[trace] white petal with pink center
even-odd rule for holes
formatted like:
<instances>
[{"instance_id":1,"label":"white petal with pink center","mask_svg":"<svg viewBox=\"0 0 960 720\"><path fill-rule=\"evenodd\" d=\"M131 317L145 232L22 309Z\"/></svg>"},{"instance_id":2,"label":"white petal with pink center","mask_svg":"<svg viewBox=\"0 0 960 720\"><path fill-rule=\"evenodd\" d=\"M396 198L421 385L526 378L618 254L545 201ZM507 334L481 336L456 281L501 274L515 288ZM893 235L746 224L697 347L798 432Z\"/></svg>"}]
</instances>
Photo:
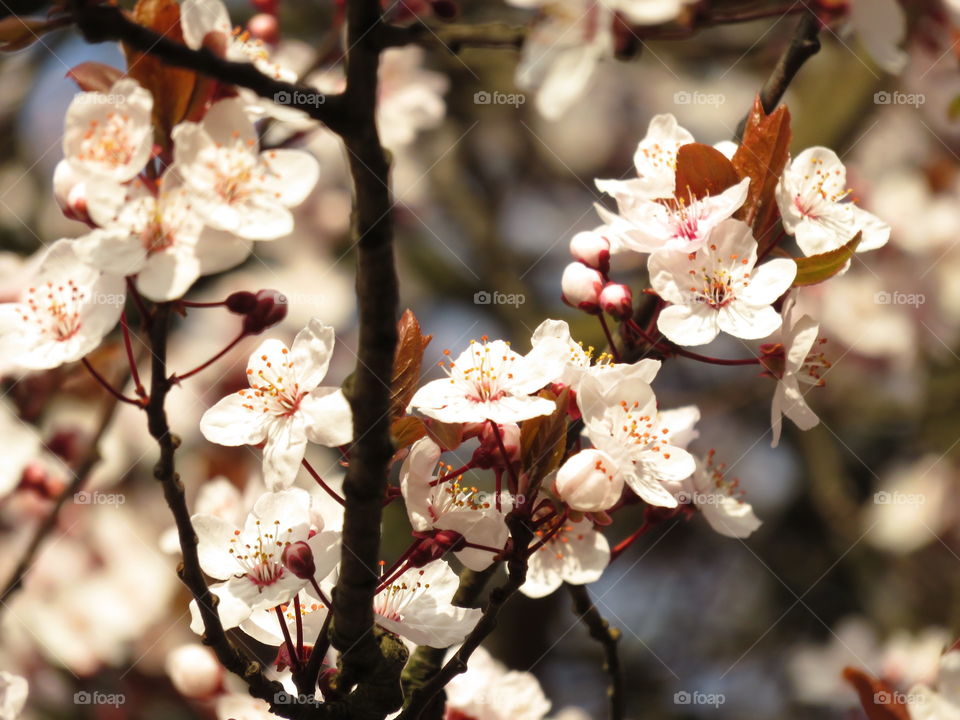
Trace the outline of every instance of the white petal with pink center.
<instances>
[{"instance_id":1,"label":"white petal with pink center","mask_svg":"<svg viewBox=\"0 0 960 720\"><path fill-rule=\"evenodd\" d=\"M375 622L382 627L417 644L437 648L446 648L461 642L477 623L482 615L482 610L453 606L452 599L459 586L459 577L444 560L436 560L421 568L411 568L398 577L393 583L379 591L374 598Z\"/></svg>"},{"instance_id":2,"label":"white petal with pink center","mask_svg":"<svg viewBox=\"0 0 960 720\"><path fill-rule=\"evenodd\" d=\"M716 195L687 201L681 200L671 205L651 200L641 200L634 206L621 213L622 224L616 223L621 241L619 248L648 253L663 250L675 250L689 253L699 250L717 225L729 218L741 207L746 198L749 185L749 177Z\"/></svg>"},{"instance_id":3,"label":"white petal with pink center","mask_svg":"<svg viewBox=\"0 0 960 720\"><path fill-rule=\"evenodd\" d=\"M579 400L585 426L585 433L595 447L605 453L605 468L610 462L616 468L612 474L620 477L642 499L649 504L664 507L676 507L677 501L664 483L678 482L690 476L695 468L694 458L683 448L688 439L687 435L699 418L699 412L694 406L668 411L658 412L656 398L649 384L638 378L631 378L611 387L600 378L588 377L582 382Z\"/></svg>"},{"instance_id":4,"label":"white petal with pink center","mask_svg":"<svg viewBox=\"0 0 960 720\"><path fill-rule=\"evenodd\" d=\"M846 169L834 151L824 147L811 147L802 152L787 165L777 185L776 197L786 231L794 235L801 250L809 256L834 250L852 239L859 232L863 233L856 252L873 250L885 245L890 235L890 227L878 218L847 200L851 191L847 186Z\"/></svg>"},{"instance_id":5,"label":"white petal with pink center","mask_svg":"<svg viewBox=\"0 0 960 720\"><path fill-rule=\"evenodd\" d=\"M576 585L589 584L599 579L610 560L610 549L606 538L595 529L591 521L585 519L578 522L559 522L551 521L540 528L532 545L540 544L545 537L550 537L529 558L526 581L519 591L532 598L546 597L560 587L564 582Z\"/></svg>"},{"instance_id":6,"label":"white petal with pink center","mask_svg":"<svg viewBox=\"0 0 960 720\"><path fill-rule=\"evenodd\" d=\"M151 155L153 143L152 111L153 99L149 92L128 77L117 80L107 93L85 92L75 95L66 113L63 146L64 157L75 171L90 182L101 181L123 182L133 179L142 171Z\"/></svg>"},{"instance_id":7,"label":"white petal with pink center","mask_svg":"<svg viewBox=\"0 0 960 720\"><path fill-rule=\"evenodd\" d=\"M739 481L727 477L725 465L714 463L714 454L712 450L705 459L697 458L695 471L690 478L673 486L674 491L682 502L692 502L703 515L712 529L722 535L735 538L747 538L763 523L755 516L752 506L743 500L743 493L739 488Z\"/></svg>"},{"instance_id":8,"label":"white petal with pink center","mask_svg":"<svg viewBox=\"0 0 960 720\"><path fill-rule=\"evenodd\" d=\"M430 484L454 468L440 464L441 447L427 436L414 443L400 470L400 482L408 516L414 531L450 530L461 534L469 543L502 549L509 535L504 516L513 509L513 499L507 491L502 492L498 510L494 493L482 491L467 484L460 476L438 484ZM471 570L482 571L491 565L496 553L478 548L465 548L454 553L458 559Z\"/></svg>"},{"instance_id":9,"label":"white petal with pink center","mask_svg":"<svg viewBox=\"0 0 960 720\"><path fill-rule=\"evenodd\" d=\"M782 356L782 371L778 374L772 364L764 363L777 382L771 406L772 447L777 447L782 434L782 417L788 417L802 430L808 430L819 424L819 419L806 402L805 391L800 385L823 386L822 373L832 365L817 348L823 341L818 338L819 326L812 318L799 312L795 300L795 294L791 295L784 304L783 313L784 322L781 334L781 341L776 348Z\"/></svg>"},{"instance_id":10,"label":"white petal with pink center","mask_svg":"<svg viewBox=\"0 0 960 720\"><path fill-rule=\"evenodd\" d=\"M278 339L268 339L261 344L248 361L247 376L251 388L227 396L205 412L200 423L201 432L209 441L228 446L265 443L263 454L264 480L269 490L288 488L294 481L305 453L307 441L331 447L343 445L352 440L352 413L342 391L337 388L318 386L326 374L334 346L334 330L314 317L297 336L291 349Z\"/></svg>"},{"instance_id":11,"label":"white petal with pink center","mask_svg":"<svg viewBox=\"0 0 960 720\"><path fill-rule=\"evenodd\" d=\"M695 142L693 135L678 124L672 113L653 116L649 124L647 132L634 154L634 162L637 172L637 178L628 180L597 180L596 185L599 190L613 196L617 201L620 215L628 214L642 202L654 199L672 197L675 191L676 159L679 148L683 145Z\"/></svg>"},{"instance_id":12,"label":"white petal with pink center","mask_svg":"<svg viewBox=\"0 0 960 720\"><path fill-rule=\"evenodd\" d=\"M721 331L746 340L767 337L781 325L781 318L771 304L789 289L797 273L796 263L789 259L773 259L756 268L757 246L748 225L733 219L722 222L711 235L707 245L694 254L665 251L652 254L647 262L651 285L661 298L670 304L660 313L657 327L670 340L680 345L693 346L710 343Z\"/></svg>"},{"instance_id":13,"label":"white petal with pink center","mask_svg":"<svg viewBox=\"0 0 960 720\"><path fill-rule=\"evenodd\" d=\"M311 536L310 496L305 490L294 488L265 494L256 502L241 531L228 521L212 515L195 515L191 518L198 538L199 565L208 576L224 581L211 586L211 590L220 600L217 609L225 628L236 627L255 611L287 603L308 581L293 574L282 563L282 552L290 543L305 542L311 547L318 578L326 576L338 562L340 533L322 530ZM191 602L191 629L199 633L203 632L203 624L196 603Z\"/></svg>"},{"instance_id":14,"label":"white petal with pink center","mask_svg":"<svg viewBox=\"0 0 960 720\"><path fill-rule=\"evenodd\" d=\"M189 122L181 123L173 131L175 164L173 168L193 194L192 201L198 213L212 227L249 240L271 240L288 235L293 229L293 217L289 209L302 203L315 185L319 176L319 166L311 154L296 150L275 150L259 153L255 129L245 114L243 102L233 98L219 101L210 109L201 124Z\"/></svg>"},{"instance_id":15,"label":"white petal with pink center","mask_svg":"<svg viewBox=\"0 0 960 720\"><path fill-rule=\"evenodd\" d=\"M556 408L552 401L531 395L560 375L564 365L564 357L554 352L553 344L536 346L528 355L522 356L512 350L507 342L500 340L488 341L485 337L479 342L475 341L453 361L448 361L445 368L448 377L427 383L416 392L410 402L410 407L441 422L482 422L489 420L498 423L518 422L534 417L552 413Z\"/></svg>"},{"instance_id":16,"label":"white petal with pink center","mask_svg":"<svg viewBox=\"0 0 960 720\"><path fill-rule=\"evenodd\" d=\"M0 353L8 361L21 368L34 370L49 369L80 359L96 348L117 323L125 302L125 289L122 277L102 273L86 264L79 258L73 241L60 239L46 250L31 284L21 295L19 302L0 304Z\"/></svg>"},{"instance_id":17,"label":"white petal with pink center","mask_svg":"<svg viewBox=\"0 0 960 720\"><path fill-rule=\"evenodd\" d=\"M101 223L103 227L77 240L77 251L86 262L106 272L127 276L137 275L136 286L143 295L154 301L165 302L182 297L200 276L222 271L239 264L250 254L252 243L205 226L193 207L190 192L168 171L157 193L150 192L142 183L136 182L118 190L127 192L125 200L110 219Z\"/></svg>"}]
</instances>

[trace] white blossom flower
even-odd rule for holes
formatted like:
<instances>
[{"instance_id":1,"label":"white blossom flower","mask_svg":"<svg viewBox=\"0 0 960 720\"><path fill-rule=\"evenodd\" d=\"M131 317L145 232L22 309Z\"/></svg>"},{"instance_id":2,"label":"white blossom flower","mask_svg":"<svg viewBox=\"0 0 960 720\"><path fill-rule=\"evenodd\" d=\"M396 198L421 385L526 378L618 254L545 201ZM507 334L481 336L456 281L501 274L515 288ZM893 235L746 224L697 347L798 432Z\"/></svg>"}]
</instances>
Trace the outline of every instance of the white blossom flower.
<instances>
[{"instance_id":1,"label":"white blossom flower","mask_svg":"<svg viewBox=\"0 0 960 720\"><path fill-rule=\"evenodd\" d=\"M0 356L25 369L49 369L80 359L96 348L117 323L125 301L125 289L122 277L102 273L81 261L73 241L59 240L46 251L30 286L21 294L19 302L0 304Z\"/></svg>"},{"instance_id":2,"label":"white blossom flower","mask_svg":"<svg viewBox=\"0 0 960 720\"><path fill-rule=\"evenodd\" d=\"M634 363L615 363L609 353L602 352L595 357L595 349L592 345L584 348L582 344L573 340L567 321L547 319L536 328L532 337L532 347L559 355L564 361L562 369L552 380L568 386L575 392L579 389L582 379L586 375L602 378L605 385L611 388L624 381L635 378L648 384L652 383L661 366L660 360L642 359Z\"/></svg>"},{"instance_id":3,"label":"white blossom flower","mask_svg":"<svg viewBox=\"0 0 960 720\"><path fill-rule=\"evenodd\" d=\"M221 686L225 671L213 651L209 648L197 643L188 643L175 648L168 653L165 662L165 669L173 685L180 694L189 698L204 699L212 697Z\"/></svg>"},{"instance_id":4,"label":"white blossom flower","mask_svg":"<svg viewBox=\"0 0 960 720\"><path fill-rule=\"evenodd\" d=\"M166 172L157 194L152 193L141 183L135 182L125 188L127 195L113 217L101 227L76 241L77 252L87 262L102 271L124 276L137 275L136 286L141 293L152 300L163 302L182 297L200 276L223 271L240 263L249 255L252 243L205 226L203 221L193 208L192 194L172 173Z\"/></svg>"},{"instance_id":5,"label":"white blossom flower","mask_svg":"<svg viewBox=\"0 0 960 720\"><path fill-rule=\"evenodd\" d=\"M551 705L536 678L532 673L507 669L503 664L496 660L481 646L471 654L466 672L455 676L445 688L446 694L447 717L466 718L473 720L543 720L550 711Z\"/></svg>"},{"instance_id":6,"label":"white blossom flower","mask_svg":"<svg viewBox=\"0 0 960 720\"><path fill-rule=\"evenodd\" d=\"M622 494L624 482L623 474L619 472L616 462L602 451L592 448L576 453L566 460L556 473L553 485L555 492L571 509L583 512L598 512L606 510L614 506Z\"/></svg>"},{"instance_id":7,"label":"white blossom flower","mask_svg":"<svg viewBox=\"0 0 960 720\"><path fill-rule=\"evenodd\" d=\"M480 342L471 341L470 346L445 367L448 377L429 382L416 392L410 402L410 407L441 422L482 422L488 420L498 423L519 422L533 417L550 414L556 409L553 401L530 395L542 388L560 374L564 361L563 357L554 352L552 345L539 345L524 357L516 353L502 340L488 341L485 335Z\"/></svg>"},{"instance_id":8,"label":"white blossom flower","mask_svg":"<svg viewBox=\"0 0 960 720\"><path fill-rule=\"evenodd\" d=\"M651 286L669 304L660 314L657 327L667 338L680 345L694 346L709 343L722 331L739 338L754 339L768 336L781 325L781 318L771 305L791 286L798 268L793 260L781 258L771 260L756 268L757 247L748 224L732 219L721 223L710 236L708 245L694 254L664 251L651 255L648 264Z\"/></svg>"},{"instance_id":9,"label":"white blossom flower","mask_svg":"<svg viewBox=\"0 0 960 720\"><path fill-rule=\"evenodd\" d=\"M796 305L795 299L792 294L784 304L782 315L781 342L762 347L762 362L766 371L777 383L771 406L772 447L777 447L782 432L782 417L788 417L802 430L808 430L818 424L819 419L807 404L801 384L808 386L823 386L822 372L832 365L817 348L824 340L818 339L819 325L809 315L801 315Z\"/></svg>"},{"instance_id":10,"label":"white blossom flower","mask_svg":"<svg viewBox=\"0 0 960 720\"><path fill-rule=\"evenodd\" d=\"M676 164L677 152L681 146L695 142L693 135L679 124L673 114L660 114L651 119L645 136L640 142L633 158L638 177L627 180L596 180L595 184L600 191L615 197L621 215L627 215L636 208L637 204L647 200L669 198L674 195L676 186Z\"/></svg>"},{"instance_id":11,"label":"white blossom flower","mask_svg":"<svg viewBox=\"0 0 960 720\"><path fill-rule=\"evenodd\" d=\"M907 53L901 48L907 33L907 21L906 14L897 0L851 0L849 7L851 25L861 43L875 62L885 71L894 74L899 74L905 67L909 59Z\"/></svg>"},{"instance_id":12,"label":"white blossom flower","mask_svg":"<svg viewBox=\"0 0 960 720\"><path fill-rule=\"evenodd\" d=\"M219 598L217 609L225 629L236 627L249 618L254 611L286 604L309 581L288 570L282 561L283 548L294 543L306 542L312 552L317 578L324 578L338 562L340 533L322 530L311 535L310 495L297 487L282 491L265 494L256 502L241 531L231 523L213 515L195 515L191 518L198 538L198 554L201 567L207 575L222 581L211 586L211 592ZM191 605L192 620L191 629L198 633L203 632L203 623L195 600Z\"/></svg>"},{"instance_id":13,"label":"white blossom flower","mask_svg":"<svg viewBox=\"0 0 960 720\"><path fill-rule=\"evenodd\" d=\"M40 450L41 440L36 430L18 417L13 409L5 402L0 402L0 454L3 458L3 463L0 469L0 500L16 489L26 468L35 458Z\"/></svg>"},{"instance_id":14,"label":"white blossom flower","mask_svg":"<svg viewBox=\"0 0 960 720\"><path fill-rule=\"evenodd\" d=\"M250 357L246 373L251 387L227 396L205 412L200 423L201 433L211 442L229 446L265 444L263 452L264 480L269 490L285 488L293 483L304 456L307 441L331 447L340 446L352 441L352 412L340 388L319 386L327 371L334 347L334 330L314 318L296 337L290 351L281 340L266 339Z\"/></svg>"},{"instance_id":15,"label":"white blossom flower","mask_svg":"<svg viewBox=\"0 0 960 720\"><path fill-rule=\"evenodd\" d=\"M435 472L441 456L441 448L427 436L413 444L400 470L400 483L409 519L415 532L429 532L433 530L447 530L457 532L471 543L502 549L509 535L504 516L512 509L513 501L510 494L502 491L498 510L493 493L480 491L456 478L437 484L430 483L443 475L443 467L452 472L452 467L441 465L440 475ZM485 570L493 561L495 554L486 550L467 547L454 553L466 567L476 571Z\"/></svg>"},{"instance_id":16,"label":"white blossom flower","mask_svg":"<svg viewBox=\"0 0 960 720\"><path fill-rule=\"evenodd\" d=\"M0 720L15 720L20 717L27 700L29 689L26 679L18 675L5 671L0 671Z\"/></svg>"},{"instance_id":17,"label":"white blossom flower","mask_svg":"<svg viewBox=\"0 0 960 720\"><path fill-rule=\"evenodd\" d=\"M786 231L794 235L799 246L806 256L820 254L838 248L851 240L859 232L863 233L856 251L863 252L876 249L886 244L890 235L890 226L852 202L843 202L851 192L846 186L846 170L836 153L826 147L811 147L802 152L787 165L777 185L776 198Z\"/></svg>"},{"instance_id":18,"label":"white blossom flower","mask_svg":"<svg viewBox=\"0 0 960 720\"><path fill-rule=\"evenodd\" d=\"M319 178L319 167L315 157L303 151L282 149L259 153L256 130L245 113L243 102L235 97L214 103L201 123L183 122L173 129L175 163L171 170L181 177L196 210L210 227L250 240L272 240L292 233L294 223L290 208L304 202Z\"/></svg>"},{"instance_id":19,"label":"white blossom flower","mask_svg":"<svg viewBox=\"0 0 960 720\"><path fill-rule=\"evenodd\" d=\"M536 107L545 118L555 120L565 113L585 92L599 62L614 55L615 45L613 30L616 12L622 14L626 21L638 25L652 25L667 22L677 17L687 0L562 0L558 2L545 0L509 0L509 4L521 7L542 9L542 15L530 32L524 44L522 57L517 69L517 86L536 91Z\"/></svg>"},{"instance_id":20,"label":"white blossom flower","mask_svg":"<svg viewBox=\"0 0 960 720\"><path fill-rule=\"evenodd\" d=\"M66 113L63 142L64 157L76 172L91 182L102 181L125 182L134 178L142 171L152 153L153 141L152 115L153 99L149 92L129 78L121 78L115 82L107 93L85 92L75 95Z\"/></svg>"},{"instance_id":21,"label":"white blossom flower","mask_svg":"<svg viewBox=\"0 0 960 720\"><path fill-rule=\"evenodd\" d=\"M461 642L477 623L483 613L481 609L455 607L451 602L459 586L459 577L444 560L436 560L421 568L410 568L374 596L375 622L382 627L407 639L416 644L437 648L446 648Z\"/></svg>"},{"instance_id":22,"label":"white blossom flower","mask_svg":"<svg viewBox=\"0 0 960 720\"><path fill-rule=\"evenodd\" d=\"M725 465L714 463L714 451L710 450L706 458L696 458L696 468L690 478L680 483L676 493L680 501L692 503L703 515L712 529L724 536L738 538L746 538L759 528L761 521L756 518L752 506L743 500L738 485L738 481L727 477Z\"/></svg>"},{"instance_id":23,"label":"white blossom flower","mask_svg":"<svg viewBox=\"0 0 960 720\"><path fill-rule=\"evenodd\" d=\"M749 177L744 179L717 195L686 199L680 198L669 204L641 197L622 202L623 209L617 219L611 219L609 227L617 232L620 241L619 248L644 253L650 253L662 250L672 250L690 253L699 250L709 238L712 230L735 213L745 201L749 186Z\"/></svg>"},{"instance_id":24,"label":"white blossom flower","mask_svg":"<svg viewBox=\"0 0 960 720\"><path fill-rule=\"evenodd\" d=\"M680 482L690 476L695 468L694 458L683 447L686 441L674 440L674 436L681 437L690 432L699 418L699 410L693 406L662 412L657 410L657 400L650 386L640 378L632 377L609 386L603 377L588 376L583 379L578 397L585 425L585 433L597 449L605 453L604 466L620 477L641 499L650 504L665 507L677 507L677 500L664 484Z\"/></svg>"},{"instance_id":25,"label":"white blossom flower","mask_svg":"<svg viewBox=\"0 0 960 720\"><path fill-rule=\"evenodd\" d=\"M911 720L960 720L960 651L952 650L941 657L936 691L923 683L914 686L907 695L907 708Z\"/></svg>"},{"instance_id":26,"label":"white blossom flower","mask_svg":"<svg viewBox=\"0 0 960 720\"><path fill-rule=\"evenodd\" d=\"M591 521L585 519L578 522L568 522L559 517L538 529L532 545L543 543L530 555L525 584L519 589L523 594L532 598L544 597L552 593L564 583L579 585L591 583L599 579L610 560L610 547L605 537L595 529Z\"/></svg>"}]
</instances>

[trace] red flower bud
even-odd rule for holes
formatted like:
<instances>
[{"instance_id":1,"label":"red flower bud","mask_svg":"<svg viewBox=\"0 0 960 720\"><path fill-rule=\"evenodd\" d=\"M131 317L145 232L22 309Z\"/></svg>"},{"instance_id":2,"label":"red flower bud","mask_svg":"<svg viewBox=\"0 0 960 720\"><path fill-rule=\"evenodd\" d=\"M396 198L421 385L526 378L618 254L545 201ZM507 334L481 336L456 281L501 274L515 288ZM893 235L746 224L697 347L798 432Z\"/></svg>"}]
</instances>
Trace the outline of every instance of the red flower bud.
<instances>
[{"instance_id":1,"label":"red flower bud","mask_svg":"<svg viewBox=\"0 0 960 720\"><path fill-rule=\"evenodd\" d=\"M605 274L609 272L610 262L610 244L606 237L595 231L586 231L575 234L569 243L570 253L575 259L588 266Z\"/></svg>"},{"instance_id":2,"label":"red flower bud","mask_svg":"<svg viewBox=\"0 0 960 720\"><path fill-rule=\"evenodd\" d=\"M253 310L247 313L244 321L243 330L246 335L256 335L268 328L281 322L287 316L287 301L285 296L278 291L265 289L257 292L256 297L257 303Z\"/></svg>"},{"instance_id":3,"label":"red flower bud","mask_svg":"<svg viewBox=\"0 0 960 720\"><path fill-rule=\"evenodd\" d=\"M602 275L596 270L590 268L579 262L575 262L568 265L564 270L561 281L562 297L563 301L572 307L582 310L590 314L600 314L599 298L604 282Z\"/></svg>"},{"instance_id":4,"label":"red flower bud","mask_svg":"<svg viewBox=\"0 0 960 720\"><path fill-rule=\"evenodd\" d=\"M505 467L504 456L494 431L490 423L485 423L479 435L480 444L475 450L470 462L472 466L482 469L489 469L499 467ZM520 430L519 425L512 423L506 423L498 426L508 461L512 464L520 459Z\"/></svg>"},{"instance_id":5,"label":"red flower bud","mask_svg":"<svg viewBox=\"0 0 960 720\"><path fill-rule=\"evenodd\" d=\"M295 576L302 579L309 579L313 577L315 573L315 564L310 546L305 541L297 541L286 546L283 551L281 556L281 560L285 568L289 570Z\"/></svg>"},{"instance_id":6,"label":"red flower bud","mask_svg":"<svg viewBox=\"0 0 960 720\"><path fill-rule=\"evenodd\" d=\"M408 561L411 567L422 567L440 558L448 551L456 551L462 548L465 540L461 534L450 530L438 530L431 535L423 538L415 551L409 556Z\"/></svg>"},{"instance_id":7,"label":"red flower bud","mask_svg":"<svg viewBox=\"0 0 960 720\"><path fill-rule=\"evenodd\" d=\"M629 319L633 315L632 298L632 293L629 287L625 285L617 283L608 283L603 289L600 295L600 302L601 306L605 312L618 319L623 320Z\"/></svg>"},{"instance_id":8,"label":"red flower bud","mask_svg":"<svg viewBox=\"0 0 960 720\"><path fill-rule=\"evenodd\" d=\"M225 305L229 311L238 314L247 314L253 310L257 304L257 297L254 293L246 291L239 291L232 294L226 298Z\"/></svg>"}]
</instances>

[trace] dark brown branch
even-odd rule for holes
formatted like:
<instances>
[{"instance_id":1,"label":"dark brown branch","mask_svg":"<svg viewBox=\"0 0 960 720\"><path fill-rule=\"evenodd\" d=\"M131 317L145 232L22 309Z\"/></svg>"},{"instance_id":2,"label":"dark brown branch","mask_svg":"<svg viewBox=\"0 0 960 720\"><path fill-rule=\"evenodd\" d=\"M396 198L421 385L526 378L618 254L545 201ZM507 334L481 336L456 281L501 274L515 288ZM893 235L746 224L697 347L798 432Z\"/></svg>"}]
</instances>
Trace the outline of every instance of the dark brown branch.
<instances>
[{"instance_id":1,"label":"dark brown branch","mask_svg":"<svg viewBox=\"0 0 960 720\"><path fill-rule=\"evenodd\" d=\"M761 89L759 95L764 111L769 114L777 107L790 84L807 60L819 52L821 46L818 34L822 28L822 23L813 12L807 11L801 18L796 27L789 46L783 52L773 70ZM742 137L746 122L746 116L738 126L736 137L739 142Z\"/></svg>"},{"instance_id":2,"label":"dark brown branch","mask_svg":"<svg viewBox=\"0 0 960 720\"><path fill-rule=\"evenodd\" d=\"M279 81L262 73L251 64L226 60L205 48L194 50L178 42L172 41L133 21L118 7L93 3L88 0L73 0L72 11L76 24L87 42L96 43L119 41L140 52L152 54L169 65L190 69L225 83L250 89L265 99L275 100L278 95L284 98L284 104L303 111L315 119L338 131L343 129L343 96L321 94L317 89Z\"/></svg>"},{"instance_id":3,"label":"dark brown branch","mask_svg":"<svg viewBox=\"0 0 960 720\"><path fill-rule=\"evenodd\" d=\"M413 43L417 43L425 46L445 49L453 53L459 53L462 48L477 47L520 49L528 33L527 26L513 26L498 22L468 25L468 24L430 23L420 21L408 26L385 26L382 35L384 46L399 46Z\"/></svg>"},{"instance_id":4,"label":"dark brown branch","mask_svg":"<svg viewBox=\"0 0 960 720\"><path fill-rule=\"evenodd\" d=\"M149 403L147 407L148 429L160 448L160 456L154 470L155 477L162 485L165 499L175 519L183 559L178 568L178 575L197 603L204 626L203 642L213 649L224 667L245 680L252 695L270 703L272 712L292 719L307 718L310 707L300 704L275 703L278 697L285 697L282 685L267 679L258 663L245 656L231 642L225 632L216 609L216 599L210 591L199 564L196 535L190 517L181 481L175 467L175 453L180 442L179 438L171 433L165 408L166 397L171 387L166 366L167 346L171 308L170 304L162 304L157 307L151 323L149 337L153 360Z\"/></svg>"},{"instance_id":5,"label":"dark brown branch","mask_svg":"<svg viewBox=\"0 0 960 720\"><path fill-rule=\"evenodd\" d=\"M507 519L511 534L512 547L507 560L508 580L492 590L481 618L452 658L427 682L411 694L407 705L398 720L415 720L422 717L422 713L428 707L432 707L431 700L457 675L466 671L470 656L496 627L498 614L506 602L526 581L528 550L533 535L524 518L517 514L510 514Z\"/></svg>"},{"instance_id":6,"label":"dark brown branch","mask_svg":"<svg viewBox=\"0 0 960 720\"><path fill-rule=\"evenodd\" d=\"M90 439L87 451L73 472L71 481L54 502L47 515L36 529L30 541L24 550L16 567L0 595L0 606L6 606L13 594L21 588L24 578L31 568L42 543L55 527L60 513L66 502L82 490L94 466L100 459L98 445L115 412L119 399L111 393L101 410L94 435ZM124 387L129 377L129 371L117 380L117 387Z\"/></svg>"},{"instance_id":7,"label":"dark brown branch","mask_svg":"<svg viewBox=\"0 0 960 720\"><path fill-rule=\"evenodd\" d=\"M566 587L572 598L574 612L588 628L590 637L602 645L605 657L604 668L609 677L608 697L609 701L609 716L611 720L624 720L625 703L622 672L619 661L618 648L620 633L617 629L610 626L607 620L603 618L593 603L586 586L566 584Z\"/></svg>"}]
</instances>

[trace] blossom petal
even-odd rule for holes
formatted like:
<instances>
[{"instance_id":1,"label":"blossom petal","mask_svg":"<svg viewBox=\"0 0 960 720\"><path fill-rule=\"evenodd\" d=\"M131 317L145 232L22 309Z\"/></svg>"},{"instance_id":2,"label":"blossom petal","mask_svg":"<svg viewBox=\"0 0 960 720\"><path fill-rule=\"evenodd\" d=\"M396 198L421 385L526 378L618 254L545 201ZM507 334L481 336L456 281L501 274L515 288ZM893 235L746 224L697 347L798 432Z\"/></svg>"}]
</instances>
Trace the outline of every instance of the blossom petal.
<instances>
[{"instance_id":1,"label":"blossom petal","mask_svg":"<svg viewBox=\"0 0 960 720\"><path fill-rule=\"evenodd\" d=\"M299 331L291 348L291 358L296 370L297 377L301 391L310 391L317 387L326 375L333 352L335 340L335 333L333 328L324 324L318 317L312 317L306 327Z\"/></svg>"},{"instance_id":2,"label":"blossom petal","mask_svg":"<svg viewBox=\"0 0 960 720\"><path fill-rule=\"evenodd\" d=\"M339 447L353 441L353 424L351 408L341 389L330 387L322 387L314 390L302 398L299 410L304 419L306 434L310 442L329 447Z\"/></svg>"},{"instance_id":3,"label":"blossom petal","mask_svg":"<svg viewBox=\"0 0 960 720\"><path fill-rule=\"evenodd\" d=\"M266 419L263 413L257 412L247 407L247 400L238 392L223 398L205 412L201 418L200 425L201 432L208 441L225 446L256 445L264 440L266 432Z\"/></svg>"},{"instance_id":4,"label":"blossom petal","mask_svg":"<svg viewBox=\"0 0 960 720\"><path fill-rule=\"evenodd\" d=\"M699 304L694 306L680 305L672 305L665 308L660 314L657 325L659 330L671 341L684 346L695 346L707 344L716 338L720 330L717 312L705 304Z\"/></svg>"}]
</instances>

